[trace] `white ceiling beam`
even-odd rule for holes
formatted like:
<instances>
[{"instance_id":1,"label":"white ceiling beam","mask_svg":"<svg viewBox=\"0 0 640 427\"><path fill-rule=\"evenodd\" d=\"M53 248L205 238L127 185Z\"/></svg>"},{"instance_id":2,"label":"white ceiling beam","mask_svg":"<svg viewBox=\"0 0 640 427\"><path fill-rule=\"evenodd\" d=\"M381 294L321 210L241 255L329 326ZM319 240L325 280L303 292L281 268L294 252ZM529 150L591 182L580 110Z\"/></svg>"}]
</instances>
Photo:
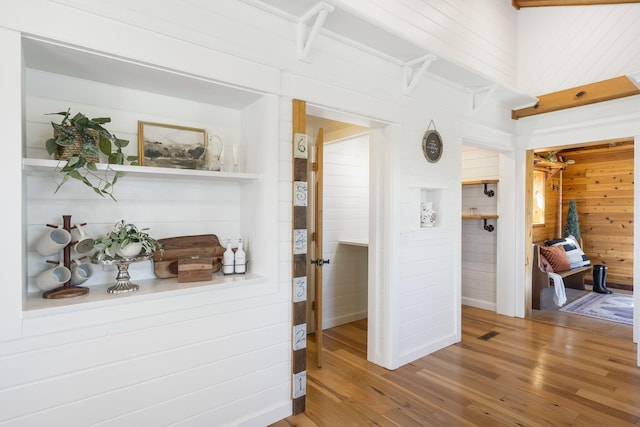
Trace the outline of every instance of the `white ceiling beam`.
<instances>
[{"instance_id":1,"label":"white ceiling beam","mask_svg":"<svg viewBox=\"0 0 640 427\"><path fill-rule=\"evenodd\" d=\"M415 87L420 79L425 73L428 68L433 61L437 60L437 56L430 54L429 54L405 63L403 73L403 77L404 95L409 94Z\"/></svg>"},{"instance_id":2,"label":"white ceiling beam","mask_svg":"<svg viewBox=\"0 0 640 427\"><path fill-rule=\"evenodd\" d=\"M297 25L297 35L298 59L305 62L310 62L309 54L314 42L320 31L329 13L334 11L335 7L325 2L320 2L301 17ZM305 24L315 16L315 20L308 34L307 33L307 24Z\"/></svg>"}]
</instances>

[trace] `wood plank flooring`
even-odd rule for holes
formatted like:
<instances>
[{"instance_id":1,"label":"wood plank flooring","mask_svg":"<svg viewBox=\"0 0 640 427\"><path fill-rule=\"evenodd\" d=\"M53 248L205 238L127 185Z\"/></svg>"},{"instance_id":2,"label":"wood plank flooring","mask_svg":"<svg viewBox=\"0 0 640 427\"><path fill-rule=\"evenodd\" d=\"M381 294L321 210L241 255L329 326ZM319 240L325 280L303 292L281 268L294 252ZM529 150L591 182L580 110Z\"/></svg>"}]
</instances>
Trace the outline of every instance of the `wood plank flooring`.
<instances>
[{"instance_id":1,"label":"wood plank flooring","mask_svg":"<svg viewBox=\"0 0 640 427\"><path fill-rule=\"evenodd\" d=\"M543 290L542 298L543 302L543 310L533 310L532 315L532 319L539 321L553 324L558 326L581 330L586 332L618 338L630 341L633 341L633 326L609 321L602 320L570 313L559 311L559 308L554 306L552 300L554 289L548 288ZM567 289L568 304L591 290L591 286L587 286L587 291L580 291L571 289ZM630 294L633 292L619 289L612 289L615 293Z\"/></svg>"},{"instance_id":2,"label":"wood plank flooring","mask_svg":"<svg viewBox=\"0 0 640 427\"><path fill-rule=\"evenodd\" d=\"M355 322L325 331L324 367L317 369L313 360L307 362L307 413L275 423L274 427L302 426L555 426L640 426L640 369L636 365L636 345L628 341L530 320L501 316L489 311L463 306L462 341L393 371L389 371L366 361L366 321ZM479 339L489 333L498 333L489 339ZM313 336L309 336L308 345L312 351Z\"/></svg>"}]
</instances>

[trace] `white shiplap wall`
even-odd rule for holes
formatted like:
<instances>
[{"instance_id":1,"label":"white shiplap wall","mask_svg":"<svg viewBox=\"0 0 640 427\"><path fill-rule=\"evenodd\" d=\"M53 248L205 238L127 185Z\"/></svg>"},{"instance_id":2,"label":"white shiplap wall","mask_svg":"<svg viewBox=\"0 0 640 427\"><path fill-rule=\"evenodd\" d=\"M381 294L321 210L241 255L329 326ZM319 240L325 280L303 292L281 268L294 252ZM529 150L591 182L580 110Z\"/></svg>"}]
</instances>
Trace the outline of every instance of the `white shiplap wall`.
<instances>
[{"instance_id":1,"label":"white shiplap wall","mask_svg":"<svg viewBox=\"0 0 640 427\"><path fill-rule=\"evenodd\" d=\"M57 310L56 325L64 330L45 333L48 317L31 314L23 319L14 290L3 292L0 307L9 309L10 340L0 345L0 403L11 410L0 414L7 424L50 424L85 425L102 421L114 425L137 425L173 422L183 425L269 425L290 411L291 187L291 97L311 101L316 105L360 115L379 122L376 144L379 193L377 249L379 278L377 330L384 339L369 356L391 369L460 339L460 222L460 164L462 123L484 122L488 109L468 118L469 95L424 78L410 97L401 97L401 67L326 38L317 39L310 63L297 62L294 26L236 0L213 4L205 1L124 2L23 0L12 4L0 17L0 26L11 30L0 40L14 56L5 59L11 68L0 72L20 87L19 33L24 32L170 68L207 80L218 80L269 93L259 107L267 114L243 113L243 134L259 154L267 191L249 193L263 209L258 212L270 226L254 232L267 234L274 251L262 261L265 270L277 270L262 284L214 293L167 298L154 305L165 311L140 316L141 304L133 303L73 313ZM433 118L446 142L446 151L440 163L426 165L419 144L426 127L425 118ZM414 228L422 188L437 196L442 221L434 231ZM22 197L12 189L2 189L13 221L22 223ZM14 113L0 116L0 124L15 130L16 102L15 97L0 100L0 110ZM16 170L23 155L8 149L0 162L5 170ZM175 231L187 230L190 219L213 211L199 203L190 206L189 217ZM180 202L184 185L166 182L166 199ZM135 194L121 194L128 207L122 213L134 219ZM172 122L182 114L179 107L167 114L153 113L149 115ZM8 271L7 283L23 283L22 271ZM129 398L129 390L144 398L141 404ZM84 317L92 318L92 327L83 324ZM510 126L498 120L498 127ZM141 189L149 184L142 178ZM166 202L157 208L169 209Z\"/></svg>"},{"instance_id":2,"label":"white shiplap wall","mask_svg":"<svg viewBox=\"0 0 640 427\"><path fill-rule=\"evenodd\" d=\"M368 241L369 193L369 136L364 135L326 144L324 148L324 185L323 258L332 260L330 264L323 266L323 328L328 328L367 317L367 287L368 283L367 268L367 248L340 243L341 240Z\"/></svg>"},{"instance_id":3,"label":"white shiplap wall","mask_svg":"<svg viewBox=\"0 0 640 427\"><path fill-rule=\"evenodd\" d=\"M577 86L633 73L640 72L640 45L636 42L640 37L640 4L619 4L612 5L524 8L518 11L518 88L524 92L536 96Z\"/></svg>"},{"instance_id":4,"label":"white shiplap wall","mask_svg":"<svg viewBox=\"0 0 640 427\"><path fill-rule=\"evenodd\" d=\"M495 229L492 233L483 229L483 220L475 219L463 219L462 224L462 304L496 311L496 276L497 236L500 231L499 220L489 220L488 224L494 225ZM487 149L464 145L462 153L462 170L463 182L485 179L495 179L499 178L498 153ZM462 214L469 213L471 207L475 207L480 214L496 214L497 200L500 196L496 184L489 184L488 189L495 191L495 196L490 198L484 194L484 185L462 186Z\"/></svg>"},{"instance_id":5,"label":"white shiplap wall","mask_svg":"<svg viewBox=\"0 0 640 427\"><path fill-rule=\"evenodd\" d=\"M234 286L212 286L152 295L123 295L88 304L47 303L40 298L39 309L26 309L6 324L19 323L0 344L0 424L5 425L157 425L177 422L183 425L266 425L287 415L291 411L290 392L290 272L290 237L278 231L291 229L291 216L278 215L278 203L291 206L290 175L278 176L278 170L291 170L290 131L280 140L278 98L267 94L243 109L193 101L27 69L25 75L23 102L2 98L1 110L23 112L24 137L7 143L21 148L15 156L7 149L2 160L10 171L12 165L20 165L22 156L47 157L40 145L50 134L49 118L42 114L71 108L95 116L111 116L114 123L106 127L131 141L130 152L137 153L137 119L212 129L227 143L241 146L241 166L261 175L261 180L248 184L190 179L177 181L160 177L123 177L117 189L118 203L94 198L84 185L70 181L54 196L52 180L38 173L25 175L25 199L5 198L18 219L15 229L24 230L25 266L6 279L21 295L33 289L31 277L43 268L43 258L30 249L45 223L57 223L63 212L89 224L86 231L98 236L120 217L150 228L155 237L208 233L246 237L252 270L266 279ZM93 18L44 2L29 2L14 8L10 26L28 26L30 14L21 13L37 7L48 10L44 15L87 24L93 33L117 33L128 40L126 48L143 56L153 46L163 46L165 59L172 62L179 52L152 35ZM13 75L22 76L19 33L2 38L2 44L17 55L6 64L16 69ZM130 271L135 281L153 276L150 262L135 264ZM97 267L97 274L87 285L114 281L115 269ZM200 55L191 57L187 48L178 50L189 59L181 64L198 76ZM2 290L2 306L20 310L20 299ZM216 62L216 70L232 68L234 60ZM50 36L57 33L45 25L34 24ZM93 48L114 48L117 40ZM12 85L20 89L22 81L13 77ZM282 113L290 121L290 104ZM85 34L82 29L75 29L77 35ZM267 223L278 227L258 226Z\"/></svg>"},{"instance_id":6,"label":"white shiplap wall","mask_svg":"<svg viewBox=\"0 0 640 427\"><path fill-rule=\"evenodd\" d=\"M375 22L381 27L406 38L429 51L473 69L496 81L511 86L516 85L516 11L509 2L502 0L483 0L479 1L451 0L434 1L428 0L380 0L376 1L362 0L341 0L340 3Z\"/></svg>"}]
</instances>

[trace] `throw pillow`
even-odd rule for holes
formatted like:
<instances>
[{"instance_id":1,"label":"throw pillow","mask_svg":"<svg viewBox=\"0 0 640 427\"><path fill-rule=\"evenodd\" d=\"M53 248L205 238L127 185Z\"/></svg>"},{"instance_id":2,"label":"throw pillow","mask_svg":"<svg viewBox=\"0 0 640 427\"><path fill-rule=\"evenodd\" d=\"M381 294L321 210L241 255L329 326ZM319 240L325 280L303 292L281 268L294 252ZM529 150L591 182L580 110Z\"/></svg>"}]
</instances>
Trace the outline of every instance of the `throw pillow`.
<instances>
[{"instance_id":1,"label":"throw pillow","mask_svg":"<svg viewBox=\"0 0 640 427\"><path fill-rule=\"evenodd\" d=\"M553 268L552 267L546 258L542 255L541 254L539 259L541 268L546 272L553 272Z\"/></svg>"},{"instance_id":2,"label":"throw pillow","mask_svg":"<svg viewBox=\"0 0 640 427\"><path fill-rule=\"evenodd\" d=\"M541 255L545 257L553 269L554 272L559 272L571 270L571 266L568 259L565 251L562 246L551 246L547 247L543 246L540 246L540 251Z\"/></svg>"},{"instance_id":3,"label":"throw pillow","mask_svg":"<svg viewBox=\"0 0 640 427\"><path fill-rule=\"evenodd\" d=\"M590 265L590 260L581 249L576 239L572 236L565 237L567 238L548 241L544 242L548 246L562 246L566 252L571 268L572 269L584 267Z\"/></svg>"}]
</instances>

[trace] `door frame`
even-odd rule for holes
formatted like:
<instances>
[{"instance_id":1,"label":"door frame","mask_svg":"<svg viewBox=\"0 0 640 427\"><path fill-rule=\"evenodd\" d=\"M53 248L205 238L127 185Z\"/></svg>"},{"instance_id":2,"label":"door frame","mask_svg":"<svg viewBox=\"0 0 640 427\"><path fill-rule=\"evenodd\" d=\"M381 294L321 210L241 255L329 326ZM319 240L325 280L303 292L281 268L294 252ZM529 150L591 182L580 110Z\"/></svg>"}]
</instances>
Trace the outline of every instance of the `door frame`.
<instances>
[{"instance_id":1,"label":"door frame","mask_svg":"<svg viewBox=\"0 0 640 427\"><path fill-rule=\"evenodd\" d=\"M390 243L391 239L389 227L384 226L391 216L392 205L383 202L385 193L389 193L391 167L384 165L383 159L387 158L390 144L384 142L399 137L399 125L385 122L317 105L293 98L292 115L292 261L292 402L294 415L304 412L306 404L306 339L301 349L296 342L296 334L303 330L306 334L307 279L309 258L309 253L300 254L296 250L296 237L304 231L307 236L307 202L302 206L296 204L296 184L305 179L305 198L307 194L308 140L306 125L307 114L360 125L370 129L369 148L370 152L369 201L368 308L367 358L370 362L383 366L391 366L394 346L391 340L391 303L388 298L391 269L386 261L391 253ZM304 143L305 156L300 155L301 134L305 134Z\"/></svg>"}]
</instances>

